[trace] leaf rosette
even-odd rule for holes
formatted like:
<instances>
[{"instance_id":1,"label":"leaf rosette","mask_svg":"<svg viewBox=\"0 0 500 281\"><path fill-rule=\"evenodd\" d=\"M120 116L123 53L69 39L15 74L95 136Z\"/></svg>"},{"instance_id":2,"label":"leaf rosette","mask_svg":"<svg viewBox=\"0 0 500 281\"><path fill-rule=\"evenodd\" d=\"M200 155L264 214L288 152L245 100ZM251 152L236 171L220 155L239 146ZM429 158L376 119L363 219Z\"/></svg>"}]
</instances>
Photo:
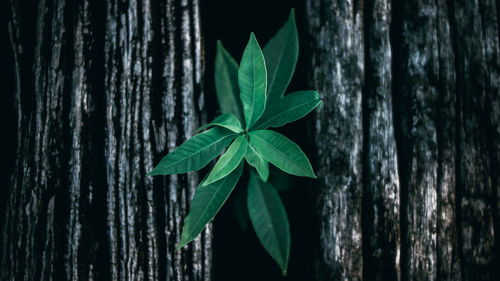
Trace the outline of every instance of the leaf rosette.
<instances>
[{"instance_id":1,"label":"leaf rosette","mask_svg":"<svg viewBox=\"0 0 500 281\"><path fill-rule=\"evenodd\" d=\"M185 217L179 248L194 240L214 217L229 197L243 174L246 161L250 168L246 201L250 220L260 242L286 275L290 249L290 240L289 225L286 212L277 190L268 180L270 176L270 164L290 175L317 178L307 157L297 144L283 135L270 129L279 127L302 118L322 104L317 92L310 90L284 94L292 78L298 58L299 44L293 9L288 20L262 50L255 35L251 33L239 65L224 48L221 42L217 42L217 50L215 62L215 86L220 109L222 114L209 123L200 127L198 133L163 158L149 175L166 175L196 171L204 167L221 154L214 166L201 182L195 192L190 208L189 214Z\"/></svg>"}]
</instances>

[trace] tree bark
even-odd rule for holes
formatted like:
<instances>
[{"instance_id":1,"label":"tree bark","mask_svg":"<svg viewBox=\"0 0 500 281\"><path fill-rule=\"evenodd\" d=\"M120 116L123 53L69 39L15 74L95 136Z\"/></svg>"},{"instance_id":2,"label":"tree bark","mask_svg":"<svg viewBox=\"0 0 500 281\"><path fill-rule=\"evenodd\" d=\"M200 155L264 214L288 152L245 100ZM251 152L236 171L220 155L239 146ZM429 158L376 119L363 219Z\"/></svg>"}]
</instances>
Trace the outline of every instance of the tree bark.
<instances>
[{"instance_id":1,"label":"tree bark","mask_svg":"<svg viewBox=\"0 0 500 281\"><path fill-rule=\"evenodd\" d=\"M433 280L437 279L450 280L461 280L456 230L455 196L455 167L454 126L455 110L454 106L455 76L453 65L453 56L447 6L443 1L412 1L395 7L395 11L398 15L394 41L398 56L395 61L396 82L393 89L397 119L396 128L400 158L402 197L402 246L401 267L403 280Z\"/></svg>"},{"instance_id":2,"label":"tree bark","mask_svg":"<svg viewBox=\"0 0 500 281\"><path fill-rule=\"evenodd\" d=\"M319 186L317 212L320 236L316 280L381 280L492 280L499 265L499 183L498 174L499 164L500 98L498 1L312 1L307 1L306 15L312 60L310 67L310 85L319 91L324 102L323 110L316 116L316 139Z\"/></svg>"},{"instance_id":3,"label":"tree bark","mask_svg":"<svg viewBox=\"0 0 500 281\"><path fill-rule=\"evenodd\" d=\"M499 25L496 6L500 3L493 1L457 1L450 2L450 19L454 40L455 64L457 80L456 92L457 98L457 124L456 128L457 140L457 209L460 219L458 233L463 264L462 271L465 280L494 279L495 272L500 264L495 254L500 236L499 215L497 207L499 186L498 177L499 132L500 128L499 116L500 88L500 66Z\"/></svg>"},{"instance_id":4,"label":"tree bark","mask_svg":"<svg viewBox=\"0 0 500 281\"><path fill-rule=\"evenodd\" d=\"M312 36L312 74L313 88L319 91L323 103L322 110L317 114L315 138L317 149L317 170L319 190L317 203L320 241L315 280L362 280L362 231L361 227L362 177L361 171L363 138L362 123L362 102L364 59L363 16L359 1L350 2L340 1L308 1L306 9L306 17L309 21L309 31Z\"/></svg>"},{"instance_id":5,"label":"tree bark","mask_svg":"<svg viewBox=\"0 0 500 281\"><path fill-rule=\"evenodd\" d=\"M7 27L1 34L11 46L3 67L9 71L1 111L7 118L11 153L3 161L11 173L0 178L9 188L0 192L1 239L0 244L0 280L210 280L212 260L212 225L190 246L175 250L198 177L197 173L150 178L145 176L162 157L192 135L205 118L206 109L203 87L204 62L198 0L121 0L99 1L40 0L27 3L14 0L4 3ZM317 229L308 229L316 254L303 269L290 269L291 279L309 275L309 268L314 268L313 280L494 280L500 267L500 124L500 0L456 0L307 0L297 12L298 24L306 24L301 39L309 65L298 71L309 73L309 86L320 93L324 105L314 118L314 164L318 179L309 191L314 200Z\"/></svg>"},{"instance_id":6,"label":"tree bark","mask_svg":"<svg viewBox=\"0 0 500 281\"><path fill-rule=\"evenodd\" d=\"M211 226L195 242L182 250L174 249L180 237L180 228L198 179L197 174L153 178L144 176L164 155L192 135L203 118L204 102L202 87L203 63L198 5L196 0L158 2L154 1L88 1L40 0L37 4L12 0L9 27L15 74L15 103L17 123L17 158L8 196L2 233L1 264L0 280L210 280Z\"/></svg>"},{"instance_id":7,"label":"tree bark","mask_svg":"<svg viewBox=\"0 0 500 281\"><path fill-rule=\"evenodd\" d=\"M363 92L363 165L362 169L363 179L363 197L362 216L364 268L363 276L365 280L398 280L400 273L400 219L400 188L397 151L393 126L394 122L393 118L392 87L393 78L392 69L392 54L390 38L391 16L391 7L390 2L383 0L370 0L364 2L365 15L364 22L365 57L364 62L365 66Z\"/></svg>"}]
</instances>

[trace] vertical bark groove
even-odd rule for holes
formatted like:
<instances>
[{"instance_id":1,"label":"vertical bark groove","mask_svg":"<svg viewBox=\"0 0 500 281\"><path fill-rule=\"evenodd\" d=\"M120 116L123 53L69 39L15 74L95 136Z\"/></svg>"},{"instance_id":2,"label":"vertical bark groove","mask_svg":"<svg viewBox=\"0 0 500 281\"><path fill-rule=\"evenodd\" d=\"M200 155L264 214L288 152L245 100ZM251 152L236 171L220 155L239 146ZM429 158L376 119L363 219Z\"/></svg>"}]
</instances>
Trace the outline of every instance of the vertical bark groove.
<instances>
[{"instance_id":1,"label":"vertical bark groove","mask_svg":"<svg viewBox=\"0 0 500 281\"><path fill-rule=\"evenodd\" d=\"M99 3L88 1L41 0L33 4L22 4L13 0L10 4L12 11L10 32L16 78L15 101L17 106L18 148L16 169L10 188L2 231L1 280L210 280L211 227L194 244L179 251L174 248L180 237L180 228L198 179L195 173L188 175L152 178L144 176L161 157L193 134L203 117L204 105L202 87L203 63L198 5L196 0L158 2L146 0Z\"/></svg>"},{"instance_id":2,"label":"vertical bark groove","mask_svg":"<svg viewBox=\"0 0 500 281\"><path fill-rule=\"evenodd\" d=\"M318 201L321 253L328 252L330 256L320 258L322 266L317 271L321 278L356 279L350 274L351 264L340 263L335 247L351 250L350 261L356 260L357 251L352 251L352 245L340 240L359 224L352 218L357 218L361 207L363 244L363 277L368 280L491 280L499 261L497 254L499 229L499 180L497 175L499 154L499 40L498 1L384 1L307 1L308 34L313 38L310 47L312 59L310 84L318 89L325 101L323 113L318 113L315 138L319 156L317 161L320 177ZM362 183L356 186L364 193L361 206L346 191L340 197L352 199L347 203L330 194L342 189L342 182L328 181L338 170L349 171L349 162L334 163L332 159L355 159L361 152L350 144L354 138L351 134L362 134L362 170L355 170L355 176L363 175ZM365 65L336 81L343 66L336 67L338 61L347 60L354 53L358 62L363 55L345 47L345 42L351 38L352 33L354 37L362 35L365 41L356 48L363 49ZM353 110L351 104L336 99L348 93L352 99L357 91L335 87L340 83L356 83L363 85L362 110ZM346 6L364 14L364 26L360 28L349 21L340 23L345 17ZM340 230L331 224L339 219L347 225ZM347 216L334 212L335 208L349 208ZM357 120L361 114L363 118L361 129ZM333 141L339 137L345 140L339 144ZM346 121L344 112L352 113ZM394 235L395 240L390 239L389 233Z\"/></svg>"},{"instance_id":3,"label":"vertical bark groove","mask_svg":"<svg viewBox=\"0 0 500 281\"><path fill-rule=\"evenodd\" d=\"M451 21L453 25L455 58L455 68L457 79L457 156L457 192L460 196L457 200L458 211L460 212L460 226L458 230L460 237L464 279L468 280L493 278L494 266L494 224L496 203L492 203L496 189L492 175L496 174L493 170L491 157L498 155L498 145L496 153L488 150L488 143L496 139L490 137L492 132L498 132L498 118L490 118L488 107L498 105L499 77L498 73L499 45L495 30L499 26L494 1L449 1L452 8Z\"/></svg>"},{"instance_id":4,"label":"vertical bark groove","mask_svg":"<svg viewBox=\"0 0 500 281\"><path fill-rule=\"evenodd\" d=\"M323 109L317 115L315 138L317 146L317 172L319 180L318 209L320 243L315 280L360 280L362 276L361 223L362 179L361 175L362 125L361 106L364 67L363 50L364 42L362 34L363 26L363 17L362 2L333 1L329 2L321 1L317 2L309 1L306 6L306 15L310 20L308 28L313 40L312 67L312 80L323 101Z\"/></svg>"},{"instance_id":5,"label":"vertical bark groove","mask_svg":"<svg viewBox=\"0 0 500 281\"><path fill-rule=\"evenodd\" d=\"M365 25L364 29L365 43L365 74L363 101L363 208L363 245L364 265L363 276L365 280L399 280L399 273L400 240L399 233L399 179L397 167L397 153L393 127L392 106L392 70L391 65L392 55L389 34L391 19L391 4L385 1L365 0Z\"/></svg>"}]
</instances>

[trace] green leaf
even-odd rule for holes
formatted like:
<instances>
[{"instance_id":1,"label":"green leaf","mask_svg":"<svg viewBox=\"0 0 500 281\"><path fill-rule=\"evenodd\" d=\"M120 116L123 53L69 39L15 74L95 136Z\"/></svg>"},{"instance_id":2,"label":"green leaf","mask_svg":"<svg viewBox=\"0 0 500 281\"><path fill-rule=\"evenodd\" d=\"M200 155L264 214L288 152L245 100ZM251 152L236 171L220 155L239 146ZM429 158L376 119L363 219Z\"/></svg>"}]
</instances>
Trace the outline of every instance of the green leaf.
<instances>
[{"instance_id":1,"label":"green leaf","mask_svg":"<svg viewBox=\"0 0 500 281\"><path fill-rule=\"evenodd\" d=\"M277 192L274 187L264 182L252 172L249 181L247 202L250 219L254 229L262 245L278 264L285 276L287 268L290 250L290 238L289 225L285 209Z\"/></svg>"},{"instance_id":2,"label":"green leaf","mask_svg":"<svg viewBox=\"0 0 500 281\"><path fill-rule=\"evenodd\" d=\"M264 158L266 160L282 170L290 174L307 177L316 178L311 166L307 157L302 151L299 146L281 134L270 130L257 130L249 133L250 143Z\"/></svg>"},{"instance_id":3,"label":"green leaf","mask_svg":"<svg viewBox=\"0 0 500 281\"><path fill-rule=\"evenodd\" d=\"M200 127L197 131L198 132L210 127L214 126L218 126L226 128L236 133L240 133L244 131L243 130L240 122L236 116L232 113L226 113L221 115L216 118L211 122Z\"/></svg>"},{"instance_id":4,"label":"green leaf","mask_svg":"<svg viewBox=\"0 0 500 281\"><path fill-rule=\"evenodd\" d=\"M217 48L215 62L215 84L217 96L221 112L223 113L232 113L240 120L244 122L242 104L239 96L238 83L238 64L225 49L221 42L217 40Z\"/></svg>"},{"instance_id":5,"label":"green leaf","mask_svg":"<svg viewBox=\"0 0 500 281\"><path fill-rule=\"evenodd\" d=\"M268 163L258 151L251 145L250 144L245 155L245 158L248 163L256 169L258 173L264 181L268 181L267 180L269 176L269 170Z\"/></svg>"},{"instance_id":6,"label":"green leaf","mask_svg":"<svg viewBox=\"0 0 500 281\"><path fill-rule=\"evenodd\" d=\"M224 177L233 171L239 164L243 158L247 150L248 144L247 138L245 135L241 135L237 137L227 150L216 163L206 180L203 184L203 186L210 184Z\"/></svg>"},{"instance_id":7,"label":"green leaf","mask_svg":"<svg viewBox=\"0 0 500 281\"><path fill-rule=\"evenodd\" d=\"M215 127L215 128L208 130L189 139L172 152L165 156L155 168L147 175L164 175L184 173L189 171L198 170L202 168L218 155L220 154L225 147L227 147L236 136L235 132L219 127Z\"/></svg>"},{"instance_id":8,"label":"green leaf","mask_svg":"<svg viewBox=\"0 0 500 281\"><path fill-rule=\"evenodd\" d=\"M298 58L299 47L297 30L295 22L294 10L292 8L288 21L266 45L263 51L266 62L268 82L267 96L270 103L282 97L293 75Z\"/></svg>"},{"instance_id":9,"label":"green leaf","mask_svg":"<svg viewBox=\"0 0 500 281\"><path fill-rule=\"evenodd\" d=\"M201 187L199 186L196 190L191 204L190 211L184 222L181 239L177 248L180 248L192 241L199 235L205 226L207 224L212 220L228 198L236 185L242 173L243 168L243 164L241 164L226 177L214 183Z\"/></svg>"},{"instance_id":10,"label":"green leaf","mask_svg":"<svg viewBox=\"0 0 500 281\"><path fill-rule=\"evenodd\" d=\"M271 104L266 108L265 112L256 124L255 123L254 129L265 129L271 127L279 127L297 120L305 116L321 103L318 92L312 91L299 91L287 95Z\"/></svg>"},{"instance_id":11,"label":"green leaf","mask_svg":"<svg viewBox=\"0 0 500 281\"><path fill-rule=\"evenodd\" d=\"M255 123L265 110L266 100L266 86L267 88L266 68L263 54L253 32L251 33L249 41L245 49L242 57L238 75L238 82L240 91L240 95L243 106L243 110L245 117L246 129L250 128Z\"/></svg>"}]
</instances>

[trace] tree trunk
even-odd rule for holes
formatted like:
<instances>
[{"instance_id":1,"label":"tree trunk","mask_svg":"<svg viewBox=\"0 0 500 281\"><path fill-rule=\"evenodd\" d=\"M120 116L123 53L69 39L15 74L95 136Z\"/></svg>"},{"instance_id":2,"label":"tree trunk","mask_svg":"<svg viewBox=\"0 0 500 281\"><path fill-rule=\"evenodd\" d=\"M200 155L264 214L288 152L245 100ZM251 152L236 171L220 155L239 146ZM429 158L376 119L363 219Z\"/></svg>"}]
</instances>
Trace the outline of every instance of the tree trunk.
<instances>
[{"instance_id":1,"label":"tree trunk","mask_svg":"<svg viewBox=\"0 0 500 281\"><path fill-rule=\"evenodd\" d=\"M299 200L315 199L288 213L302 213L309 219L306 206L315 205L316 229L301 225L303 241L293 240L292 259L311 264L295 265L287 279L302 279L314 267L312 280L495 280L500 267L500 124L500 0L305 0L302 7L296 0L298 25L304 27L301 57L311 58L297 72L309 74L309 87L319 91L324 105L314 117L314 164L318 177L308 195ZM27 3L9 0L1 11L8 28L0 30L11 51L3 62L5 92L0 103L4 126L3 167L0 182L9 187L0 191L0 280L209 280L212 268L212 226L208 227L198 240L179 251L175 249L198 177L197 173L152 178L144 176L162 157L192 135L207 113L203 88L204 64L198 0L121 0L99 1L40 0ZM294 258L293 249L306 241L313 240L314 259Z\"/></svg>"},{"instance_id":2,"label":"tree trunk","mask_svg":"<svg viewBox=\"0 0 500 281\"><path fill-rule=\"evenodd\" d=\"M460 280L460 265L458 261L458 248L456 230L456 201L454 129L455 116L454 105L455 77L449 23L447 19L447 5L438 1L413 1L405 4L394 6L394 49L397 54L394 61L395 82L393 86L396 120L395 127L400 158L401 192L402 211L401 222L402 239L401 270L402 280L420 280Z\"/></svg>"},{"instance_id":3,"label":"tree trunk","mask_svg":"<svg viewBox=\"0 0 500 281\"><path fill-rule=\"evenodd\" d=\"M164 155L192 135L201 121L204 108L202 85L203 67L198 5L197 0L175 1L89 1L41 0L36 3L12 0L10 7L9 31L13 53L14 89L17 126L16 164L8 192L1 244L1 280L208 280L210 275L211 253L211 226L195 242L182 250L174 250L180 236L180 228L198 179L197 174L153 178L144 176Z\"/></svg>"},{"instance_id":4,"label":"tree trunk","mask_svg":"<svg viewBox=\"0 0 500 281\"><path fill-rule=\"evenodd\" d=\"M315 136L317 147L317 173L319 180L318 220L321 240L316 280L336 280L341 277L350 280L360 280L362 276L362 235L361 231L362 177L361 172L363 135L362 124L363 56L363 17L358 4L339 1L328 3L320 1L309 1L306 12L309 23L309 30L313 38L312 76L314 87L320 94L323 101L322 110L317 114Z\"/></svg>"},{"instance_id":5,"label":"tree trunk","mask_svg":"<svg viewBox=\"0 0 500 281\"><path fill-rule=\"evenodd\" d=\"M499 265L498 243L500 236L499 166L500 142L500 72L498 1L389 1L385 0L347 1L310 1L306 5L311 62L311 86L319 91L324 102L323 110L316 115L316 136L318 177L317 212L320 233L316 274L316 280L427 280L492 280Z\"/></svg>"}]
</instances>

